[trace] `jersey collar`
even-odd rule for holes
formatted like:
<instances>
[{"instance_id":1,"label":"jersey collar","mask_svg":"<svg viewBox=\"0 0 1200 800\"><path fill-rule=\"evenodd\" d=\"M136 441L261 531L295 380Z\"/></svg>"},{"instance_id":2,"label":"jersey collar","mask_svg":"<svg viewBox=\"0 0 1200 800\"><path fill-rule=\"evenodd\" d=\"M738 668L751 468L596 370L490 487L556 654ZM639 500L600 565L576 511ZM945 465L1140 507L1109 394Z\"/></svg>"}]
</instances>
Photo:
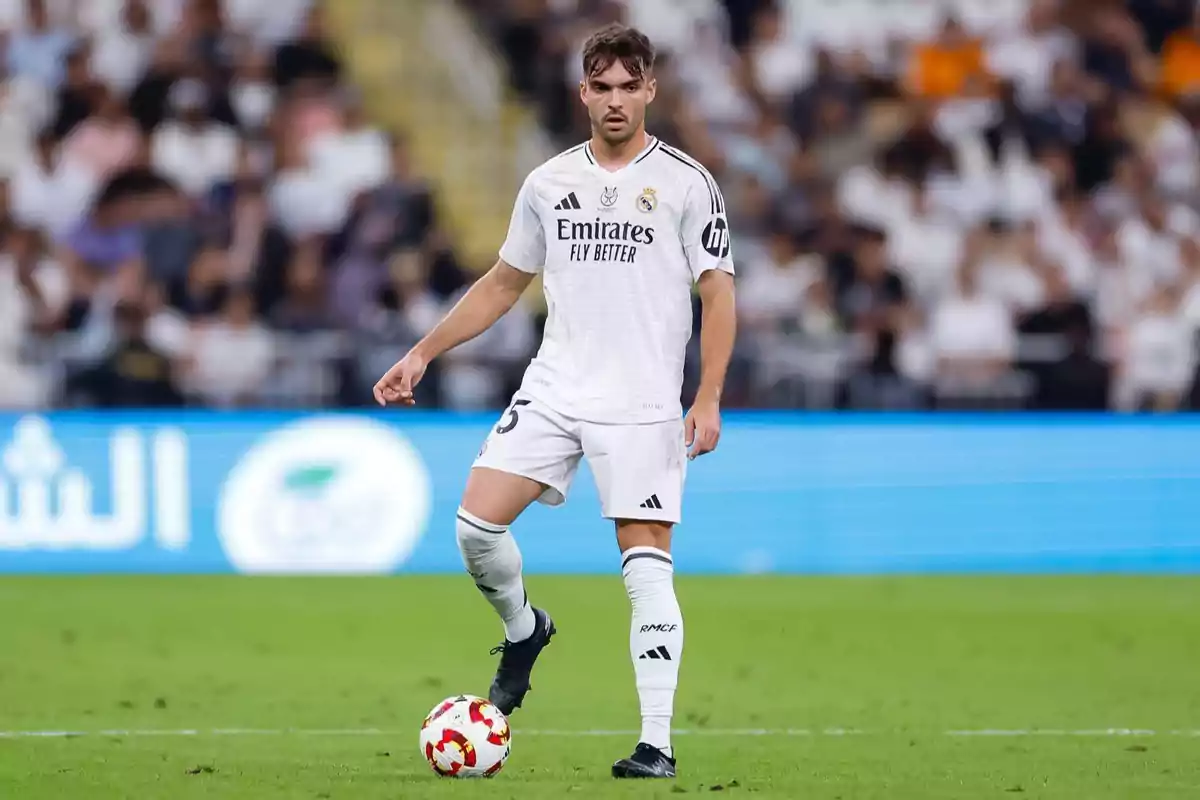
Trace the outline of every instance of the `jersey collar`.
<instances>
[{"instance_id":1,"label":"jersey collar","mask_svg":"<svg viewBox=\"0 0 1200 800\"><path fill-rule=\"evenodd\" d=\"M590 140L584 145L584 153L590 165L597 170L607 175L617 175L623 173L630 167L642 161L658 148L660 141L658 137L654 136L649 136L647 145L638 155L625 165L615 170L609 170L600 166L592 150Z\"/></svg>"}]
</instances>

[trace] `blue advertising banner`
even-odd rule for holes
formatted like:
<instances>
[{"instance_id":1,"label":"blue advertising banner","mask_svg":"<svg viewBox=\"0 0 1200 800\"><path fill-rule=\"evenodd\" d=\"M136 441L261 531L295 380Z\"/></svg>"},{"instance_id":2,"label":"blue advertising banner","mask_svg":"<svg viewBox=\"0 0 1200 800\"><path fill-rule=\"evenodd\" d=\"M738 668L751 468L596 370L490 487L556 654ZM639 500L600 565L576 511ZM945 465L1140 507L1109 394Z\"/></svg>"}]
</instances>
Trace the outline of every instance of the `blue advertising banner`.
<instances>
[{"instance_id":1,"label":"blue advertising banner","mask_svg":"<svg viewBox=\"0 0 1200 800\"><path fill-rule=\"evenodd\" d=\"M679 570L696 573L1078 572L1091 571L1200 572L1200 418L984 416L849 416L770 413L727 416L720 450L690 465L684 515L674 543ZM302 415L275 413L119 413L0 414L0 573L323 573L460 572L453 517L467 470L496 418L419 412ZM584 468L563 508L533 507L516 526L527 571L549 573L615 573L618 562L611 525L601 519L594 484Z\"/></svg>"}]
</instances>

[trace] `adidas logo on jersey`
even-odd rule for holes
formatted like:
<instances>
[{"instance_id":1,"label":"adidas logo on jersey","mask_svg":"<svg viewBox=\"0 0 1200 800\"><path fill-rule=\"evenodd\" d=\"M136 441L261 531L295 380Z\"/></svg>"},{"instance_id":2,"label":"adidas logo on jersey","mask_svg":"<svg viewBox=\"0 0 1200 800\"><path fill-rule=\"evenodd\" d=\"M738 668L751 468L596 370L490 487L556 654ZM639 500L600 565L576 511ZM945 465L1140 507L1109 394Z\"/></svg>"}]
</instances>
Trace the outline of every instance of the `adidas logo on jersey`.
<instances>
[{"instance_id":1,"label":"adidas logo on jersey","mask_svg":"<svg viewBox=\"0 0 1200 800\"><path fill-rule=\"evenodd\" d=\"M581 206L574 192L572 192L560 201L554 208L554 210L581 210Z\"/></svg>"}]
</instances>

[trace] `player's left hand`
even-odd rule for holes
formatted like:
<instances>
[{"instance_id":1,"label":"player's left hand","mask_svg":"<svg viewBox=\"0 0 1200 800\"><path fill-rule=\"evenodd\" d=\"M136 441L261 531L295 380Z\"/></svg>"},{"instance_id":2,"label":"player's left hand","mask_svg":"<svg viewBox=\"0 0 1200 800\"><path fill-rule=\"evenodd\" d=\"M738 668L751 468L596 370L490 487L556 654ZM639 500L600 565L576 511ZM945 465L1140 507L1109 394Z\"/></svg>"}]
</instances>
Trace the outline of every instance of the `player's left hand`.
<instances>
[{"instance_id":1,"label":"player's left hand","mask_svg":"<svg viewBox=\"0 0 1200 800\"><path fill-rule=\"evenodd\" d=\"M688 459L692 460L716 449L719 440L721 425L719 402L708 400L697 400L684 418L685 443L688 448Z\"/></svg>"}]
</instances>

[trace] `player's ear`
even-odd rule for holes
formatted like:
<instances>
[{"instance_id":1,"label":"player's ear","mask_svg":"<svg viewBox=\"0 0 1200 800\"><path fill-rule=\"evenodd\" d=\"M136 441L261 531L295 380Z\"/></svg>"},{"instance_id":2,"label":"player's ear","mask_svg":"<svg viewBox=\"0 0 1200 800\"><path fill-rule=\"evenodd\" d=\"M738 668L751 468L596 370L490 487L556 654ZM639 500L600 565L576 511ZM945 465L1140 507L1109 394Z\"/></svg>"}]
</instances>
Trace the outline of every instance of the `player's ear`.
<instances>
[{"instance_id":1,"label":"player's ear","mask_svg":"<svg viewBox=\"0 0 1200 800\"><path fill-rule=\"evenodd\" d=\"M650 77L647 82L647 103L653 102L656 96L657 86L656 78Z\"/></svg>"},{"instance_id":2,"label":"player's ear","mask_svg":"<svg viewBox=\"0 0 1200 800\"><path fill-rule=\"evenodd\" d=\"M586 80L581 80L579 84L579 93L580 99L586 106L587 102L587 84Z\"/></svg>"}]
</instances>

